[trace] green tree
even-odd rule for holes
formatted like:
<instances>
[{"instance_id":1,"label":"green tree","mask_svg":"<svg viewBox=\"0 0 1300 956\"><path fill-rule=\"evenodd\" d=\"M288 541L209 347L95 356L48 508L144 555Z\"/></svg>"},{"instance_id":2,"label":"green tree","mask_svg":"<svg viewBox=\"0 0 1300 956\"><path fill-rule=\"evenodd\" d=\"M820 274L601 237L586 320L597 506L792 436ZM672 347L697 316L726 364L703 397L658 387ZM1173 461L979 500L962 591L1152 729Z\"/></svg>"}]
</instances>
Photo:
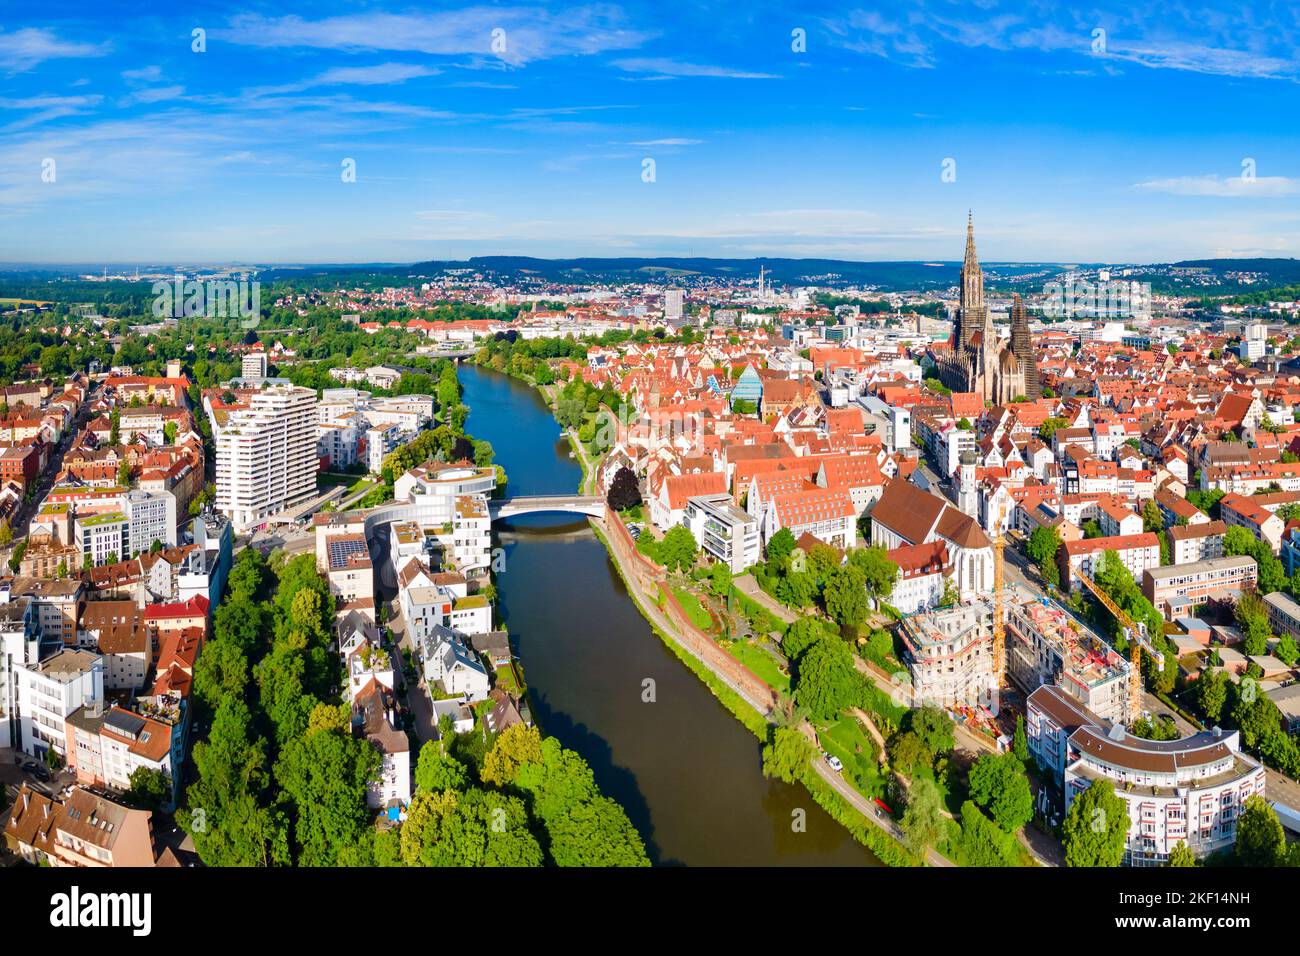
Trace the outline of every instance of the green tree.
<instances>
[{"instance_id":1,"label":"green tree","mask_svg":"<svg viewBox=\"0 0 1300 956\"><path fill-rule=\"evenodd\" d=\"M908 729L917 734L931 753L938 755L950 752L955 744L955 733L953 723L944 710L932 704L927 704L910 712L907 722Z\"/></svg>"},{"instance_id":2,"label":"green tree","mask_svg":"<svg viewBox=\"0 0 1300 956\"><path fill-rule=\"evenodd\" d=\"M889 598L898 577L898 565L889 559L887 550L879 545L852 550L849 557L850 566L860 569L863 576L863 583L868 593L878 600Z\"/></svg>"},{"instance_id":3,"label":"green tree","mask_svg":"<svg viewBox=\"0 0 1300 956\"><path fill-rule=\"evenodd\" d=\"M782 528L768 540L766 552L767 560L778 567L783 567L796 547L796 540L789 528Z\"/></svg>"},{"instance_id":4,"label":"green tree","mask_svg":"<svg viewBox=\"0 0 1300 956\"><path fill-rule=\"evenodd\" d=\"M691 531L679 525L670 529L659 544L658 551L661 563L670 570L688 571L695 563L698 553L698 548Z\"/></svg>"},{"instance_id":5,"label":"green tree","mask_svg":"<svg viewBox=\"0 0 1300 956\"><path fill-rule=\"evenodd\" d=\"M332 706L318 703L310 716L306 733L287 744L275 766L276 781L292 802L295 812L293 832L300 850L298 861L302 866L331 866L336 864L339 848L357 843L372 820L366 801L368 786L380 767L380 755L367 739L352 737L347 722L347 705Z\"/></svg>"},{"instance_id":6,"label":"green tree","mask_svg":"<svg viewBox=\"0 0 1300 956\"><path fill-rule=\"evenodd\" d=\"M138 809L156 810L168 803L171 796L171 783L163 771L141 765L129 774L129 788L126 800Z\"/></svg>"},{"instance_id":7,"label":"green tree","mask_svg":"<svg viewBox=\"0 0 1300 956\"><path fill-rule=\"evenodd\" d=\"M823 598L827 614L840 625L855 628L861 625L866 619L868 613L865 576L861 569L852 563L831 571L824 589Z\"/></svg>"},{"instance_id":8,"label":"green tree","mask_svg":"<svg viewBox=\"0 0 1300 956\"><path fill-rule=\"evenodd\" d=\"M993 820L1006 832L1015 832L1031 820L1033 815L1033 797L1021 761L1012 753L985 756L976 761L970 772L969 779L971 796L979 806L989 811Z\"/></svg>"},{"instance_id":9,"label":"green tree","mask_svg":"<svg viewBox=\"0 0 1300 956\"><path fill-rule=\"evenodd\" d=\"M1280 865L1286 849L1285 834L1276 813L1262 796L1256 794L1247 798L1237 823L1236 858L1241 865L1261 867Z\"/></svg>"},{"instance_id":10,"label":"green tree","mask_svg":"<svg viewBox=\"0 0 1300 956\"><path fill-rule=\"evenodd\" d=\"M1170 851L1166 866L1173 868L1195 867L1197 863L1196 857L1184 841L1180 840Z\"/></svg>"},{"instance_id":11,"label":"green tree","mask_svg":"<svg viewBox=\"0 0 1300 956\"><path fill-rule=\"evenodd\" d=\"M796 699L817 719L830 719L855 702L861 691L861 678L854 666L851 652L846 643L837 638L829 637L819 640L806 650L798 663L794 688Z\"/></svg>"},{"instance_id":12,"label":"green tree","mask_svg":"<svg viewBox=\"0 0 1300 956\"><path fill-rule=\"evenodd\" d=\"M908 792L907 805L900 824L907 846L916 856L923 856L942 839L945 829L945 818L943 814L942 801L937 785L929 778L920 777L913 780Z\"/></svg>"},{"instance_id":13,"label":"green tree","mask_svg":"<svg viewBox=\"0 0 1300 956\"><path fill-rule=\"evenodd\" d=\"M1066 865L1074 867L1118 867L1123 859L1129 823L1128 813L1123 800L1115 794L1113 784L1108 780L1096 780L1074 798L1062 826Z\"/></svg>"},{"instance_id":14,"label":"green tree","mask_svg":"<svg viewBox=\"0 0 1300 956\"><path fill-rule=\"evenodd\" d=\"M762 752L762 767L765 777L781 779L787 783L795 783L802 780L815 753L813 745L803 733L795 727L778 727L773 730L770 742L765 745Z\"/></svg>"},{"instance_id":15,"label":"green tree","mask_svg":"<svg viewBox=\"0 0 1300 956\"><path fill-rule=\"evenodd\" d=\"M468 773L466 767L452 756L443 752L439 743L430 741L421 746L415 772L415 781L417 788L435 793L447 789L458 790L464 789L468 781Z\"/></svg>"},{"instance_id":16,"label":"green tree","mask_svg":"<svg viewBox=\"0 0 1300 956\"><path fill-rule=\"evenodd\" d=\"M1023 763L1027 763L1031 757L1028 749L1024 718L1022 714L1017 714L1015 729L1013 738L1012 753Z\"/></svg>"},{"instance_id":17,"label":"green tree","mask_svg":"<svg viewBox=\"0 0 1300 956\"><path fill-rule=\"evenodd\" d=\"M1198 677L1193 686L1193 694L1199 709L1209 723L1216 723L1220 721L1223 709L1227 701L1229 679L1223 670L1207 670Z\"/></svg>"},{"instance_id":18,"label":"green tree","mask_svg":"<svg viewBox=\"0 0 1300 956\"><path fill-rule=\"evenodd\" d=\"M540 763L542 759L541 734L535 727L530 728L522 724L514 724L499 736L485 758L480 776L484 783L502 786L513 784L520 767L526 763Z\"/></svg>"}]
</instances>

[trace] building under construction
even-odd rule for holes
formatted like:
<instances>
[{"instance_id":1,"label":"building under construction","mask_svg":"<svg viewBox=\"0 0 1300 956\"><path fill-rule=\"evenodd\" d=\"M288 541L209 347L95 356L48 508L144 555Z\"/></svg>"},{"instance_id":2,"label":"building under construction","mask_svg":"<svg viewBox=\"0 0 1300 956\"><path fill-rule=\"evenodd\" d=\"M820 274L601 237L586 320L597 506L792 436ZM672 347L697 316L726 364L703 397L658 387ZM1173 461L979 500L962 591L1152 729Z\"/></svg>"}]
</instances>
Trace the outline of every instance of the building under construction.
<instances>
[{"instance_id":1,"label":"building under construction","mask_svg":"<svg viewBox=\"0 0 1300 956\"><path fill-rule=\"evenodd\" d=\"M1130 664L1100 636L1060 605L1046 598L1021 602L1008 602L1005 612L1007 676L1028 693L1045 684L1055 685L1094 714L1115 723L1127 724L1129 719Z\"/></svg>"},{"instance_id":2,"label":"building under construction","mask_svg":"<svg viewBox=\"0 0 1300 956\"><path fill-rule=\"evenodd\" d=\"M907 616L902 621L899 632L903 647L903 657L910 674L915 705L934 704L946 707L987 705L996 689L992 640L993 605L986 601L977 601L969 604Z\"/></svg>"}]
</instances>

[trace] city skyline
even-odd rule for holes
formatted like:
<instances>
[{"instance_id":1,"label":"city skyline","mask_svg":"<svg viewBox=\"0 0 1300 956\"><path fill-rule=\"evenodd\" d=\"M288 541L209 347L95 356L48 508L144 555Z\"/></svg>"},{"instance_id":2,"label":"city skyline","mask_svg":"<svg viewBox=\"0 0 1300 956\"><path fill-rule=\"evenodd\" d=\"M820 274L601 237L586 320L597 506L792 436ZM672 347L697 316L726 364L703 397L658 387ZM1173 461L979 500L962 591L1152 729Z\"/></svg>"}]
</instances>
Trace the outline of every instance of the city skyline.
<instances>
[{"instance_id":1,"label":"city skyline","mask_svg":"<svg viewBox=\"0 0 1300 956\"><path fill-rule=\"evenodd\" d=\"M456 260L478 255L771 257L950 261L971 206L980 222L982 258L990 262L1165 262L1189 258L1293 255L1300 242L1293 140L1272 122L1297 97L1296 16L1279 10L1268 25L1227 4L1205 17L1177 9L1142 15L1105 5L1088 11L993 4L974 18L943 2L906 14L867 9L789 14L774 6L743 12L708 4L669 14L643 4L470 6L437 12L379 3L344 12L319 3L291 16L217 3L196 16L139 16L110 4L4 21L0 34L0 260L27 263L212 261L322 263Z\"/></svg>"}]
</instances>

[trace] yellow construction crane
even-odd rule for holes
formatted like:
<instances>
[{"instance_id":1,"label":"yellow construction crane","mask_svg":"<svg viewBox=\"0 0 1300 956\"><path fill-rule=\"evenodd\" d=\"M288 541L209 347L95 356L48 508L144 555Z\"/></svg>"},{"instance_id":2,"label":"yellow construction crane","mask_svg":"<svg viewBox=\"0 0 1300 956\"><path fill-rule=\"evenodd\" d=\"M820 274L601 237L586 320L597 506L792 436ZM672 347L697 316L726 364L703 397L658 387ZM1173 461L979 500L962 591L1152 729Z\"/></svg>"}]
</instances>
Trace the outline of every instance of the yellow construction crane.
<instances>
[{"instance_id":1,"label":"yellow construction crane","mask_svg":"<svg viewBox=\"0 0 1300 956\"><path fill-rule=\"evenodd\" d=\"M1092 580L1081 571L1079 580L1115 618L1119 622L1130 650L1129 701L1129 720L1130 726L1141 718L1142 710L1141 652L1145 648L1159 666L1163 666L1163 654L1150 642L1145 623L1136 623Z\"/></svg>"}]
</instances>

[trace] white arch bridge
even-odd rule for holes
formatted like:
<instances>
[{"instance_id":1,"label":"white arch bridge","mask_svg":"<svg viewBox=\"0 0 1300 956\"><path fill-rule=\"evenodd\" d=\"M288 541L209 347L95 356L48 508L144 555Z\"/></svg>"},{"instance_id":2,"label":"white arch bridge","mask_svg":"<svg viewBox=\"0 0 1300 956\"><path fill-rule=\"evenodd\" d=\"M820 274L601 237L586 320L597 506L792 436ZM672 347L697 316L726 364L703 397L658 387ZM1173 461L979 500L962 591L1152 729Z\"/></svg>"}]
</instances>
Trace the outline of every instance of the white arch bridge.
<instances>
[{"instance_id":1,"label":"white arch bridge","mask_svg":"<svg viewBox=\"0 0 1300 956\"><path fill-rule=\"evenodd\" d=\"M524 496L488 500L491 522L532 514L568 514L604 518L606 513L606 500L600 496L557 495L553 496ZM378 527L401 521L429 522L435 519L433 505L417 503L395 503L372 509L365 513L364 529L368 538L372 538Z\"/></svg>"},{"instance_id":2,"label":"white arch bridge","mask_svg":"<svg viewBox=\"0 0 1300 956\"><path fill-rule=\"evenodd\" d=\"M489 510L492 521L500 520L532 514L555 513L583 514L589 517L604 518L606 513L606 499L598 496L558 495L554 496L526 496L489 500Z\"/></svg>"}]
</instances>

